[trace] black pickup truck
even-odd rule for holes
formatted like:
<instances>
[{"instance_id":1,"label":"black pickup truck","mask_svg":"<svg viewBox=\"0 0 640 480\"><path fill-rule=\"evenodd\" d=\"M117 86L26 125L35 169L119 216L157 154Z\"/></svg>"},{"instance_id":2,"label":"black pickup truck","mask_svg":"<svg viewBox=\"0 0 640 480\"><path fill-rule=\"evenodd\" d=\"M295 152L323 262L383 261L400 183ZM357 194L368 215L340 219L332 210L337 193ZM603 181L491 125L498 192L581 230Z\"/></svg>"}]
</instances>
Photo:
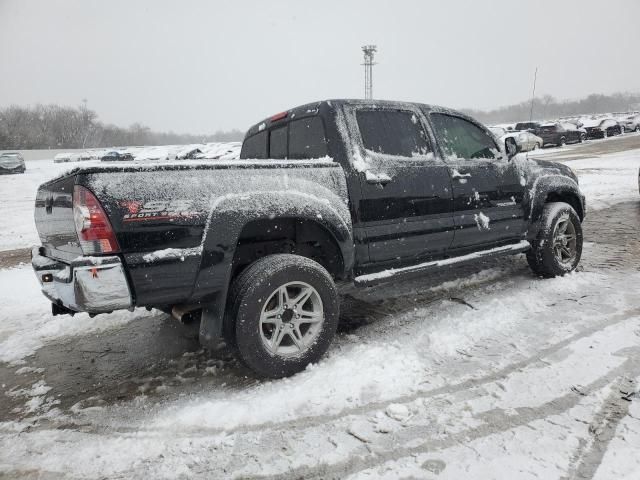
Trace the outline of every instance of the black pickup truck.
<instances>
[{"instance_id":1,"label":"black pickup truck","mask_svg":"<svg viewBox=\"0 0 640 480\"><path fill-rule=\"evenodd\" d=\"M42 245L33 249L33 267L55 314L87 312L91 315L136 307L158 308L180 318L200 318L200 337L204 345L222 336L245 364L262 376L277 377L294 374L324 355L334 335L339 317L338 279L364 287L493 256L524 253L534 273L548 278L572 271L580 261L585 203L575 175L566 165L528 159L515 154L515 144L500 145L484 126L465 115L451 110L422 104L385 101L335 100L313 103L282 112L248 129L239 160L83 166L39 186L34 215Z\"/></svg>"}]
</instances>

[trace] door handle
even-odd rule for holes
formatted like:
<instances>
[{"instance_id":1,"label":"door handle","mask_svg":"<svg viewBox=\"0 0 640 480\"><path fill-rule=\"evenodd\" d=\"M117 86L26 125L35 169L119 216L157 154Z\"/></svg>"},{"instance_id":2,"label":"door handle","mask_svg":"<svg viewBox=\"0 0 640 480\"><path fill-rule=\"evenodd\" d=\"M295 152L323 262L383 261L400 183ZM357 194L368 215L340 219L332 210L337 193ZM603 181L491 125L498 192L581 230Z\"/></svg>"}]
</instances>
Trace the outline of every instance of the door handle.
<instances>
[{"instance_id":1,"label":"door handle","mask_svg":"<svg viewBox=\"0 0 640 480\"><path fill-rule=\"evenodd\" d=\"M471 178L471 174L469 173L461 174L458 170L454 169L451 174L451 177L454 179L464 179Z\"/></svg>"},{"instance_id":2,"label":"door handle","mask_svg":"<svg viewBox=\"0 0 640 480\"><path fill-rule=\"evenodd\" d=\"M367 183L372 184L384 186L388 184L391 180L391 177L384 173L374 173L368 170L367 169L365 176Z\"/></svg>"}]
</instances>

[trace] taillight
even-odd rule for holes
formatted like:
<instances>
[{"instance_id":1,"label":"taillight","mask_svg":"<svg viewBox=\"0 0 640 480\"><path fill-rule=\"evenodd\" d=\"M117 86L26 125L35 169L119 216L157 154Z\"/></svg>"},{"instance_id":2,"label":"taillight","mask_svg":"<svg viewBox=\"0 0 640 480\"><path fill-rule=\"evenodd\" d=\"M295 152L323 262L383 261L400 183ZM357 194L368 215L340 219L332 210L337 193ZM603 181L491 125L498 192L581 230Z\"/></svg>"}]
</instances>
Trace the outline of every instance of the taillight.
<instances>
[{"instance_id":1,"label":"taillight","mask_svg":"<svg viewBox=\"0 0 640 480\"><path fill-rule=\"evenodd\" d=\"M74 219L77 235L84 255L106 254L115 253L120 249L108 218L99 202L90 190L82 186L77 185L74 187L73 204Z\"/></svg>"}]
</instances>

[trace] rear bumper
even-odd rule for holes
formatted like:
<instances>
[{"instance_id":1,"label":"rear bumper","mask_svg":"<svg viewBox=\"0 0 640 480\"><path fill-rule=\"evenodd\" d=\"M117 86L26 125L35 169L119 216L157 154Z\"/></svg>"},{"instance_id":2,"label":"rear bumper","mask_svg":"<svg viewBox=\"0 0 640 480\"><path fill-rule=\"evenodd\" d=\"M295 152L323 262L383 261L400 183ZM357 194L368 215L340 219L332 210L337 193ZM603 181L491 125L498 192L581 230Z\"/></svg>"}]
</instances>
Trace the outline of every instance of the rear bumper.
<instances>
[{"instance_id":1,"label":"rear bumper","mask_svg":"<svg viewBox=\"0 0 640 480\"><path fill-rule=\"evenodd\" d=\"M105 257L79 257L70 263L61 262L44 256L42 247L33 247L32 252L32 266L41 285L43 294L56 305L78 312L99 313L106 313L115 310L132 308L133 304L132 297L122 263L119 257L115 256Z\"/></svg>"},{"instance_id":2,"label":"rear bumper","mask_svg":"<svg viewBox=\"0 0 640 480\"><path fill-rule=\"evenodd\" d=\"M4 166L0 166L0 174L1 174L24 173L25 169L25 165L17 165L19 166L12 167Z\"/></svg>"},{"instance_id":3,"label":"rear bumper","mask_svg":"<svg viewBox=\"0 0 640 480\"><path fill-rule=\"evenodd\" d=\"M604 136L604 131L600 129L587 129L587 138L591 139L598 138L603 138Z\"/></svg>"}]
</instances>

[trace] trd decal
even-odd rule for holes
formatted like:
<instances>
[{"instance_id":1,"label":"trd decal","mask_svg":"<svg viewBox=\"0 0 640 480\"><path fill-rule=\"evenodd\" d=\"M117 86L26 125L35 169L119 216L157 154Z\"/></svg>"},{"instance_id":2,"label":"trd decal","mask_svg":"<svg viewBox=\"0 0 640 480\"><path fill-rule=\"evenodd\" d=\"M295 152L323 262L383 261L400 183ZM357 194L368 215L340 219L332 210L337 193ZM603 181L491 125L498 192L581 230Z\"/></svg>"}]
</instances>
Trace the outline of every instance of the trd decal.
<instances>
[{"instance_id":1,"label":"trd decal","mask_svg":"<svg viewBox=\"0 0 640 480\"><path fill-rule=\"evenodd\" d=\"M119 204L127 210L123 217L123 222L163 220L173 220L183 218L191 218L200 215L201 212L195 211L192 200L173 200L169 201L157 200L144 203L133 201L123 201Z\"/></svg>"}]
</instances>

